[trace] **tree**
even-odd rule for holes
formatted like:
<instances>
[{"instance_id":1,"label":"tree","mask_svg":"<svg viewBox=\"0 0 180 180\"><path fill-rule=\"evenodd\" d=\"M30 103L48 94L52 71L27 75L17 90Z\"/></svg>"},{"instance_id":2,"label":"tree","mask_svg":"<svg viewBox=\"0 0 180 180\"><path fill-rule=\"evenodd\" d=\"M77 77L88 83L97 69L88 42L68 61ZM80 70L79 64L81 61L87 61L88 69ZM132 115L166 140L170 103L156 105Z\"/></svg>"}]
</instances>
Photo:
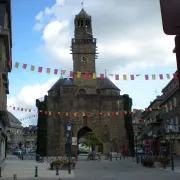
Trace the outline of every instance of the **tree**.
<instances>
[{"instance_id":1,"label":"tree","mask_svg":"<svg viewBox=\"0 0 180 180\"><path fill-rule=\"evenodd\" d=\"M91 132L87 134L84 138L85 140L82 144L82 145L87 147L91 147L92 150L94 150L96 146L100 145L101 143L102 145L102 142L99 137L98 135L93 132Z\"/></svg>"}]
</instances>

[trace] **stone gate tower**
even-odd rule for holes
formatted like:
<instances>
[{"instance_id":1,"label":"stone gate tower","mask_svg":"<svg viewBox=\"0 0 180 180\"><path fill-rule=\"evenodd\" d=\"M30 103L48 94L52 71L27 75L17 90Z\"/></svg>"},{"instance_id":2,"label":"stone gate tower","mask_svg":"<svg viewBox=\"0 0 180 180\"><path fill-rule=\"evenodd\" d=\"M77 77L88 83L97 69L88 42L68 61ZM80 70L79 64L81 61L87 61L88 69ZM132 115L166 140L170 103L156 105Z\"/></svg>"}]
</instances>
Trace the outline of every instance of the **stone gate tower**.
<instances>
[{"instance_id":1,"label":"stone gate tower","mask_svg":"<svg viewBox=\"0 0 180 180\"><path fill-rule=\"evenodd\" d=\"M117 152L122 152L123 146L124 143L128 144L128 138L124 120L124 115L116 115L116 112L123 111L123 98L120 94L120 89L108 78L94 78L94 73L96 73L95 62L97 57L96 48L96 40L93 36L92 31L92 24L91 17L82 9L79 14L75 16L74 24L75 28L71 49L72 51L74 78L60 78L51 88L48 92L48 95L42 103L38 99L36 103L39 110L42 110L38 118L38 153L45 155L51 155L64 154L66 150L65 146L66 142L66 124L69 120L72 124L72 128L71 135L73 139L77 139L77 141L88 132L92 131L98 134L102 141L102 145L103 153L109 153L111 149ZM72 153L76 154L78 150L78 144L72 146ZM89 77L84 78L87 72ZM47 115L49 111L52 115Z\"/></svg>"}]
</instances>

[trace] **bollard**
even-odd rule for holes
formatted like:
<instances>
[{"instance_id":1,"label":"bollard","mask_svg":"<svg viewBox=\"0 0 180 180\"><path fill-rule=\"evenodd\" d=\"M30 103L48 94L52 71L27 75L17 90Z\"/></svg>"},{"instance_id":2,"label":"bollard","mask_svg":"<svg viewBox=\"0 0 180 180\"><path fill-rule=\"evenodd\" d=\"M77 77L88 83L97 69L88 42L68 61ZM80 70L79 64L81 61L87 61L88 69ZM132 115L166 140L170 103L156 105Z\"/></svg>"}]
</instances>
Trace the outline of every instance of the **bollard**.
<instances>
[{"instance_id":1,"label":"bollard","mask_svg":"<svg viewBox=\"0 0 180 180\"><path fill-rule=\"evenodd\" d=\"M38 177L38 167L36 165L35 170L35 177Z\"/></svg>"},{"instance_id":2,"label":"bollard","mask_svg":"<svg viewBox=\"0 0 180 180\"><path fill-rule=\"evenodd\" d=\"M0 168L0 178L1 176L1 166Z\"/></svg>"},{"instance_id":3,"label":"bollard","mask_svg":"<svg viewBox=\"0 0 180 180\"><path fill-rule=\"evenodd\" d=\"M22 153L21 159L23 160L23 155Z\"/></svg>"},{"instance_id":4,"label":"bollard","mask_svg":"<svg viewBox=\"0 0 180 180\"><path fill-rule=\"evenodd\" d=\"M141 165L142 163L142 154L141 156Z\"/></svg>"},{"instance_id":5,"label":"bollard","mask_svg":"<svg viewBox=\"0 0 180 180\"><path fill-rule=\"evenodd\" d=\"M165 166L163 166L165 170L166 168L166 163L165 160L163 165Z\"/></svg>"},{"instance_id":6,"label":"bollard","mask_svg":"<svg viewBox=\"0 0 180 180\"><path fill-rule=\"evenodd\" d=\"M116 162L117 160L117 155L116 157Z\"/></svg>"},{"instance_id":7,"label":"bollard","mask_svg":"<svg viewBox=\"0 0 180 180\"><path fill-rule=\"evenodd\" d=\"M14 174L13 176L13 180L17 180L17 174Z\"/></svg>"},{"instance_id":8,"label":"bollard","mask_svg":"<svg viewBox=\"0 0 180 180\"><path fill-rule=\"evenodd\" d=\"M121 154L120 156L120 161L121 159Z\"/></svg>"},{"instance_id":9,"label":"bollard","mask_svg":"<svg viewBox=\"0 0 180 180\"><path fill-rule=\"evenodd\" d=\"M56 174L58 177L59 174L59 170L58 172L59 169L57 164L56 169Z\"/></svg>"}]
</instances>

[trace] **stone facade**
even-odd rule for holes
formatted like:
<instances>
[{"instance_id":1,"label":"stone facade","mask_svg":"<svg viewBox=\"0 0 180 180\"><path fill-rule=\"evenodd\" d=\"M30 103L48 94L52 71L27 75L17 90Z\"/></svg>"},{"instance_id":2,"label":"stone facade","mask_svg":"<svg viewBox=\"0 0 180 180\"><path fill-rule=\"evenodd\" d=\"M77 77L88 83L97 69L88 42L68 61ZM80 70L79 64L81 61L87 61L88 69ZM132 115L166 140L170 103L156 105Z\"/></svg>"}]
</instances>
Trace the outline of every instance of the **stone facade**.
<instances>
[{"instance_id":1,"label":"stone facade","mask_svg":"<svg viewBox=\"0 0 180 180\"><path fill-rule=\"evenodd\" d=\"M42 154L42 153L43 149L47 149L43 153L50 156L52 155L63 154L66 152L66 124L68 121L72 123L71 137L77 138L77 141L89 131L95 132L101 139L103 143L103 153L109 153L112 144L112 151L122 152L124 143L129 144L127 132L125 126L124 116L111 115L111 112L123 111L124 107L124 101L123 96L120 95L120 89L115 85L106 77L101 80L98 76L95 80L92 73L96 73L95 65L96 53L96 40L92 34L91 16L90 16L82 9L80 13L76 16L74 21L75 25L75 38L72 39L72 44L73 70L74 74L73 78L60 78L52 87L48 92L48 96L45 97L45 101L41 102L38 99L36 102L38 109L44 108L44 110L52 112L68 112L68 116L54 115L44 117L40 112L38 119L38 149L38 153ZM78 145L71 145L72 153L77 154ZM82 112L82 115L78 116L74 116L74 111L75 112ZM85 73L89 72L89 77L85 79ZM72 111L73 116L69 116ZM107 112L105 116L103 112ZM110 144L110 137L112 141Z\"/></svg>"},{"instance_id":2,"label":"stone facade","mask_svg":"<svg viewBox=\"0 0 180 180\"><path fill-rule=\"evenodd\" d=\"M7 108L7 94L9 94L9 84L8 73L11 72L12 66L12 60L11 62L12 56L11 52L12 44L11 24L11 0L2 0L4 1L0 1L0 130L1 128L0 137L0 163L3 162L6 156L7 135L6 129L9 124L8 116L6 106Z\"/></svg>"},{"instance_id":3,"label":"stone facade","mask_svg":"<svg viewBox=\"0 0 180 180\"><path fill-rule=\"evenodd\" d=\"M37 126L31 125L28 126L30 127L24 127L23 130L23 140L22 142L25 148L28 149L33 149L31 148L35 149L36 148L37 140Z\"/></svg>"},{"instance_id":4,"label":"stone facade","mask_svg":"<svg viewBox=\"0 0 180 180\"><path fill-rule=\"evenodd\" d=\"M8 112L9 122L10 120L10 125L7 130L8 131L7 135L8 137L7 142L9 146L14 147L18 147L18 145L21 141L22 144L23 138L23 129L22 124L12 113Z\"/></svg>"}]
</instances>

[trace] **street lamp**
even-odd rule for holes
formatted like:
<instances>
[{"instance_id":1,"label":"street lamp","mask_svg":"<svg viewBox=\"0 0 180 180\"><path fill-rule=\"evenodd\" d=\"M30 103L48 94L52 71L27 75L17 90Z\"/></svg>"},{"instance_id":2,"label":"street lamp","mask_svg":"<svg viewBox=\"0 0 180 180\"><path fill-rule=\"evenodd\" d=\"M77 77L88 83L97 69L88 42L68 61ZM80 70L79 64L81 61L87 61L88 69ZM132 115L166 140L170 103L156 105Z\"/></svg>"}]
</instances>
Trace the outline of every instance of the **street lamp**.
<instances>
[{"instance_id":1,"label":"street lamp","mask_svg":"<svg viewBox=\"0 0 180 180\"><path fill-rule=\"evenodd\" d=\"M173 126L171 122L169 122L168 125L170 133L170 151L171 163L171 167L173 172L174 170L174 158L173 154L172 141L172 136L171 138Z\"/></svg>"},{"instance_id":2,"label":"street lamp","mask_svg":"<svg viewBox=\"0 0 180 180\"><path fill-rule=\"evenodd\" d=\"M110 138L110 161L112 161L112 138Z\"/></svg>"},{"instance_id":3,"label":"street lamp","mask_svg":"<svg viewBox=\"0 0 180 180\"><path fill-rule=\"evenodd\" d=\"M66 136L67 137L68 151L67 155L68 159L68 173L71 174L71 164L70 160L71 156L71 144L70 140L71 136L70 134L71 130L71 123L69 122L68 121L66 125L67 129Z\"/></svg>"}]
</instances>

